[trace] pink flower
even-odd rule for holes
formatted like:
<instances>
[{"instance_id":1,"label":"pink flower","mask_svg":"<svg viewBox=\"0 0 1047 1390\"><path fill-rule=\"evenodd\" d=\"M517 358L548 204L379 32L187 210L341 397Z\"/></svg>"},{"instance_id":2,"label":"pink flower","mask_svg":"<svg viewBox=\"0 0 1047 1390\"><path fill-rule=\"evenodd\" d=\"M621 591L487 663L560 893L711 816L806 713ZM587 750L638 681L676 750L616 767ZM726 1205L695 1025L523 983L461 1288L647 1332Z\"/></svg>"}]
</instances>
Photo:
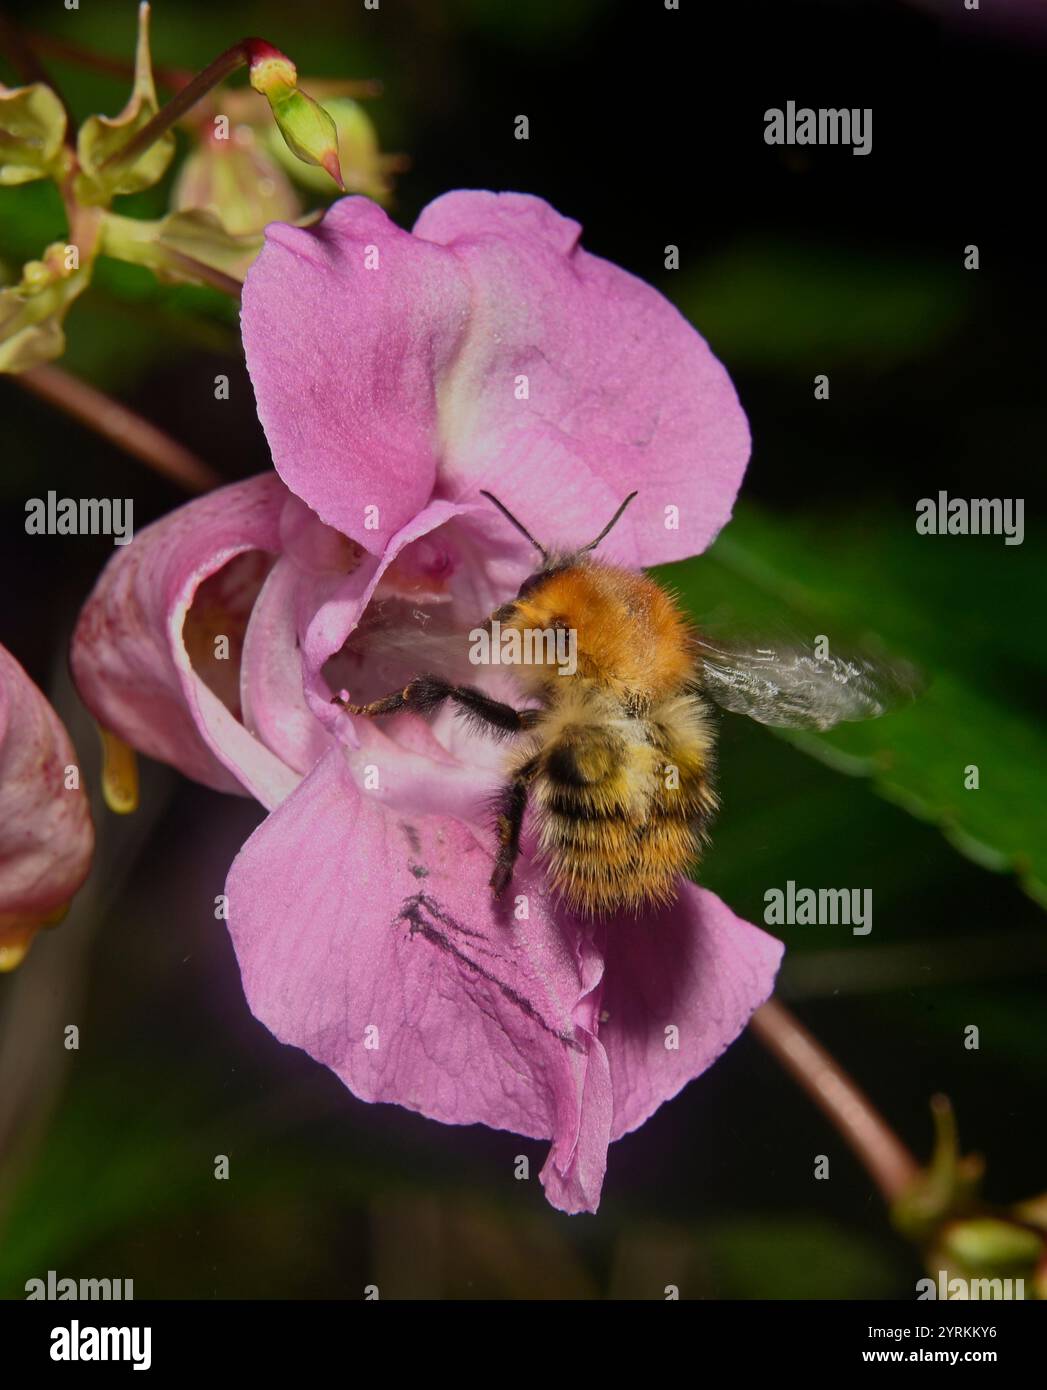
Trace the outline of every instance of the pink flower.
<instances>
[{"instance_id":1,"label":"pink flower","mask_svg":"<svg viewBox=\"0 0 1047 1390\"><path fill-rule=\"evenodd\" d=\"M0 971L12 970L22 961L37 929L60 919L67 904L87 876L95 843L87 797L81 788L75 753L66 730L49 703L12 655L0 645Z\"/></svg>"},{"instance_id":2,"label":"pink flower","mask_svg":"<svg viewBox=\"0 0 1047 1390\"><path fill-rule=\"evenodd\" d=\"M344 686L358 702L386 693L426 667L433 632L473 628L516 591L534 556L478 491L489 488L546 540L578 543L593 536L633 486L641 493L600 553L634 567L700 552L728 518L748 454L748 429L729 379L699 336L655 290L578 247L579 228L533 197L455 192L429 205L409 235L363 198L345 198L311 231L274 224L244 289L243 327L248 363L277 471L194 501L142 533L108 565L82 615L72 650L76 682L100 721L136 746L218 789L249 791L271 811L234 861L228 881L229 923L250 1008L278 1036L328 1065L362 1100L395 1102L447 1123L479 1123L553 1141L541 1178L550 1202L566 1211L596 1210L610 1142L633 1129L725 1050L770 991L782 947L689 882L673 906L636 920L585 925L559 908L526 854L513 881L531 908L522 922L491 902L492 834L486 804L501 780L504 751L443 711L430 721L404 713L384 722L346 715L330 699Z\"/></svg>"}]
</instances>

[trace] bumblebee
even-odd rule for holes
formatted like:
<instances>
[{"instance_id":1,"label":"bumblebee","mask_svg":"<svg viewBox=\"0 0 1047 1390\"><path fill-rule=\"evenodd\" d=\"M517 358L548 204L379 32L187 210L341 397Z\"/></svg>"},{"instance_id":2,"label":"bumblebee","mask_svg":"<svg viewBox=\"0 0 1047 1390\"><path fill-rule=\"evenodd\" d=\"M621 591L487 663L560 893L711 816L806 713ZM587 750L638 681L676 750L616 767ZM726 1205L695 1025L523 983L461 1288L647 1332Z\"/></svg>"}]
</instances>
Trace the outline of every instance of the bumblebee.
<instances>
[{"instance_id":1,"label":"bumblebee","mask_svg":"<svg viewBox=\"0 0 1047 1390\"><path fill-rule=\"evenodd\" d=\"M566 553L548 551L491 493L483 493L540 554L543 563L523 582L516 597L489 617L486 631L523 638L538 633L572 636L573 659L568 667L558 641L518 646L537 655L513 666L526 707L518 709L479 690L435 675L421 675L388 696L357 706L338 696L333 701L355 715L380 716L408 710L426 714L450 700L473 725L514 742L496 809L497 849L490 887L499 898L511 884L527 806L533 807L539 854L553 889L573 912L600 917L668 902L675 897L680 875L697 861L718 803L714 787L715 731L711 702L768 724L824 729L840 721L876 717L910 689L910 675L900 667L876 666L867 660L817 656L806 646L740 648L711 641L698 632L669 593L647 575L602 562L593 553L637 494L630 493L594 541Z\"/></svg>"}]
</instances>

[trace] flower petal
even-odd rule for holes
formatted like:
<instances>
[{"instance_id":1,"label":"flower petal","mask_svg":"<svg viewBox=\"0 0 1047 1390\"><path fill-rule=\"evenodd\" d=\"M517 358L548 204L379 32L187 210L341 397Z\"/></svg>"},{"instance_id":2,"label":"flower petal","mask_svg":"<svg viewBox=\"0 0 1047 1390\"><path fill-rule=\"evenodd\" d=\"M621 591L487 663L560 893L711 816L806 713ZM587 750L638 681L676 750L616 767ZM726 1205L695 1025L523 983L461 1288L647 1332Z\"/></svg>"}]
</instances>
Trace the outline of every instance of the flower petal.
<instances>
[{"instance_id":1,"label":"flower petal","mask_svg":"<svg viewBox=\"0 0 1047 1390\"><path fill-rule=\"evenodd\" d=\"M331 737L310 710L303 689L303 671L297 619L304 592L324 583L324 579L303 573L292 561L282 555L271 570L254 605L247 628L240 671L244 726L289 766L305 775L330 745Z\"/></svg>"},{"instance_id":2,"label":"flower petal","mask_svg":"<svg viewBox=\"0 0 1047 1390\"><path fill-rule=\"evenodd\" d=\"M607 1052L614 1093L613 1140L639 1127L658 1107L711 1065L745 1028L752 1013L769 997L784 948L782 942L737 917L716 895L685 880L676 903L640 920L624 919L606 928L606 971L601 1006L606 1018L598 1033Z\"/></svg>"},{"instance_id":3,"label":"flower petal","mask_svg":"<svg viewBox=\"0 0 1047 1390\"><path fill-rule=\"evenodd\" d=\"M423 212L412 235L399 230L366 198L341 199L312 230L274 224L245 284L242 334L260 414L279 473L322 519L375 553L434 495L462 500L490 487L544 539L577 545L589 540L632 488L641 494L608 542L605 554L626 564L652 564L701 552L728 519L750 449L747 425L729 378L699 335L654 288L576 246L579 227L529 195L460 191L437 200ZM504 536L506 524L491 510L489 527ZM366 529L368 506L377 507L377 524Z\"/></svg>"},{"instance_id":4,"label":"flower petal","mask_svg":"<svg viewBox=\"0 0 1047 1390\"><path fill-rule=\"evenodd\" d=\"M267 228L265 245L247 276L243 294L242 325L244 347L261 419L277 470L291 489L327 523L375 553L430 500L436 475L436 386L458 349L468 314L468 286L451 254L402 232L370 199L356 195L336 202L316 227L308 230L275 223Z\"/></svg>"},{"instance_id":5,"label":"flower petal","mask_svg":"<svg viewBox=\"0 0 1047 1390\"><path fill-rule=\"evenodd\" d=\"M569 1210L596 1207L611 1119L611 1096L604 1049L590 1046L600 959L559 925L540 881L525 875L517 890L529 896L529 920L494 910L487 885L492 860L467 828L452 819L388 813L370 793L360 791L340 749L333 749L252 836L232 866L227 886L230 928L250 1009L281 1040L303 1048L331 1069L363 1100L394 1102L446 1123L480 1123L554 1141L544 1177L551 1200Z\"/></svg>"},{"instance_id":6,"label":"flower petal","mask_svg":"<svg viewBox=\"0 0 1047 1390\"><path fill-rule=\"evenodd\" d=\"M38 923L69 901L87 875L95 842L87 798L77 778L75 787L67 787L66 768L78 766L76 754L66 730L48 701L15 659L0 646L0 952L3 947L3 932L19 924Z\"/></svg>"},{"instance_id":7,"label":"flower petal","mask_svg":"<svg viewBox=\"0 0 1047 1390\"><path fill-rule=\"evenodd\" d=\"M251 735L204 680L192 663L183 638L183 628L198 588L236 557L249 550L279 551L279 516L287 495L278 478L269 473L216 491L183 506L142 531L109 561L81 614L72 642L71 665L81 696L98 721L141 752L170 763L197 780L223 791L247 790L268 806L275 805L296 786L299 775Z\"/></svg>"},{"instance_id":8,"label":"flower petal","mask_svg":"<svg viewBox=\"0 0 1047 1390\"><path fill-rule=\"evenodd\" d=\"M446 194L425 208L414 227L415 235L449 247L468 274L473 296L468 337L439 393L445 495L456 497L481 485L495 492L541 540L575 547L593 538L630 490L640 493L600 554L624 564L650 565L702 552L728 519L750 453L748 425L727 373L698 334L658 290L577 245L580 228L536 197L465 190ZM678 508L679 529L667 528L668 507Z\"/></svg>"},{"instance_id":9,"label":"flower petal","mask_svg":"<svg viewBox=\"0 0 1047 1390\"><path fill-rule=\"evenodd\" d=\"M356 627L384 573L407 546L473 508L464 508L442 501L435 501L423 508L391 538L379 558L368 555L343 579L333 584L325 601L319 606L308 624L302 640L306 695L313 712L323 725L333 730L343 718L330 704L330 691L321 677L321 669L328 659L340 650Z\"/></svg>"}]
</instances>

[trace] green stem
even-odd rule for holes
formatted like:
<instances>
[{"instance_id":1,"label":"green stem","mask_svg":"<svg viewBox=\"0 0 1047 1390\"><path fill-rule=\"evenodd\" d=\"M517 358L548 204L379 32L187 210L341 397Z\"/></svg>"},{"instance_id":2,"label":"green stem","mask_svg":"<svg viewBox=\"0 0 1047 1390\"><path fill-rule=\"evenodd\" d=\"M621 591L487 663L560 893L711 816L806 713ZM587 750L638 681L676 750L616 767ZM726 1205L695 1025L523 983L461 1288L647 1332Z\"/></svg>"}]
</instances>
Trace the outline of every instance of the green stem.
<instances>
[{"instance_id":1,"label":"green stem","mask_svg":"<svg viewBox=\"0 0 1047 1390\"><path fill-rule=\"evenodd\" d=\"M130 263L144 266L156 274L176 272L187 278L200 282L238 299L242 291L242 284L232 276L173 247L165 245L160 238L165 219L152 220L132 218L106 211L102 222L99 249L100 253Z\"/></svg>"},{"instance_id":2,"label":"green stem","mask_svg":"<svg viewBox=\"0 0 1047 1390\"><path fill-rule=\"evenodd\" d=\"M138 415L128 407L58 367L48 364L31 369L13 377L13 381L85 425L155 471L193 493L204 492L221 485L224 480L212 468L149 421Z\"/></svg>"}]
</instances>

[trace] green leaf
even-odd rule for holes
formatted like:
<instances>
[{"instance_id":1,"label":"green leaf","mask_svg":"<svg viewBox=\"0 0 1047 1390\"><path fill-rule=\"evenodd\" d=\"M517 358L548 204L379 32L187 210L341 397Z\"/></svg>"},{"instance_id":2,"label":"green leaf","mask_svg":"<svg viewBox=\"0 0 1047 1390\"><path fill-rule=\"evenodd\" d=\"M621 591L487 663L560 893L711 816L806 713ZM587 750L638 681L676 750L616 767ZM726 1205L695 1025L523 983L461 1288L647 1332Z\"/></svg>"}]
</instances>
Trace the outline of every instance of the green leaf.
<instances>
[{"instance_id":1,"label":"green leaf","mask_svg":"<svg viewBox=\"0 0 1047 1390\"><path fill-rule=\"evenodd\" d=\"M21 277L21 265L39 255L40 249L67 234L67 220L59 189L51 181L40 181L6 189L0 199L0 247L4 268L4 278L9 284Z\"/></svg>"},{"instance_id":2,"label":"green leaf","mask_svg":"<svg viewBox=\"0 0 1047 1390\"><path fill-rule=\"evenodd\" d=\"M1014 872L1037 901L1047 900L1047 807L1032 676L1042 674L1044 659L1027 638L1045 602L1043 572L1032 545L1005 546L1000 538L917 536L914 519L863 514L859 522L837 518L771 519L751 507L740 507L733 521L705 558L664 572L702 625L745 633L789 629L808 639L826 635L831 647L884 647L914 662L928 676L928 689L911 705L870 723L842 725L826 734L780 731L781 736L838 771L869 777L882 794L941 829L956 848L985 867ZM965 788L966 768L978 767L979 789ZM956 564L956 547L964 546L964 564Z\"/></svg>"}]
</instances>

